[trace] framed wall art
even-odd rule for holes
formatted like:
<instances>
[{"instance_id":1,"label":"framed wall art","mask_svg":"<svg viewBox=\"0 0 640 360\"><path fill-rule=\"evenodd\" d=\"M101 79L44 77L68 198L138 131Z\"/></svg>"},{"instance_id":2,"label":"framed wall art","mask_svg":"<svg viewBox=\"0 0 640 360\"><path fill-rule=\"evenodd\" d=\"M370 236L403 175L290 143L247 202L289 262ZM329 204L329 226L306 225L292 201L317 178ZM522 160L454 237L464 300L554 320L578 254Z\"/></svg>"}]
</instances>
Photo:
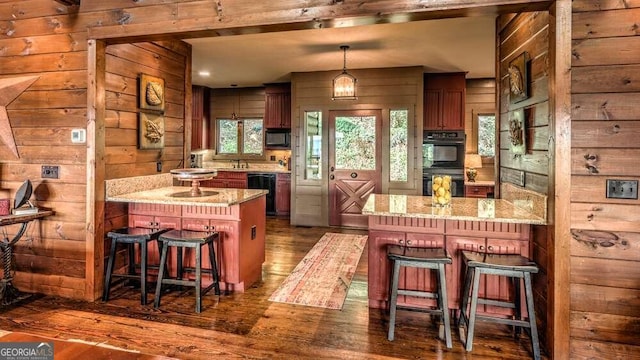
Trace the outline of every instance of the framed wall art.
<instances>
[{"instance_id":1,"label":"framed wall art","mask_svg":"<svg viewBox=\"0 0 640 360\"><path fill-rule=\"evenodd\" d=\"M165 107L165 92L164 79L145 74L140 74L139 104L139 109L150 110L164 111Z\"/></svg>"},{"instance_id":2,"label":"framed wall art","mask_svg":"<svg viewBox=\"0 0 640 360\"><path fill-rule=\"evenodd\" d=\"M529 83L527 66L528 56L527 52L523 52L510 62L508 67L509 83L510 103L516 103L524 100L529 97L529 93L528 89Z\"/></svg>"},{"instance_id":3,"label":"framed wall art","mask_svg":"<svg viewBox=\"0 0 640 360\"><path fill-rule=\"evenodd\" d=\"M162 149L164 146L164 138L165 132L164 115L159 113L139 112L139 122L138 127L139 131L138 140L138 147L143 150L152 149Z\"/></svg>"},{"instance_id":4,"label":"framed wall art","mask_svg":"<svg viewBox=\"0 0 640 360\"><path fill-rule=\"evenodd\" d=\"M510 149L513 154L520 155L525 154L526 150L525 132L525 113L523 108L518 110L514 110L509 113L509 133Z\"/></svg>"}]
</instances>

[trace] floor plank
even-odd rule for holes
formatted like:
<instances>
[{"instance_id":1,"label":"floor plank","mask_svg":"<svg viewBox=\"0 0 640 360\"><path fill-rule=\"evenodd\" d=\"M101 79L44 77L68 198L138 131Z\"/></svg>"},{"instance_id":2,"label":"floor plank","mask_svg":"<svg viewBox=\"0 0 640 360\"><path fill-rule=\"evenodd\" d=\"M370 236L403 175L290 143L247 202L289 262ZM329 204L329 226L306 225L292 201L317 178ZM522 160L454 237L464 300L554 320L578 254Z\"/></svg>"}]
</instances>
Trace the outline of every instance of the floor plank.
<instances>
[{"instance_id":1,"label":"floor plank","mask_svg":"<svg viewBox=\"0 0 640 360\"><path fill-rule=\"evenodd\" d=\"M263 267L263 280L242 294L223 295L220 300L212 294L205 296L202 314L194 313L194 292L171 292L163 295L161 309L155 310L151 304L144 306L139 304L139 290L127 287L113 289L110 301L90 303L40 295L34 295L18 304L0 309L0 329L56 339L79 339L137 351L147 354L187 359L235 358L254 359L521 359L530 358L530 341L525 335L515 340L505 325L481 324L477 327L473 352L466 353L454 328L454 347L448 350L437 337L437 330L427 314L399 311L397 320L396 341L386 341L388 315L383 311L367 308L367 251L363 253L342 311L269 302L269 297L325 232L365 233L361 231L330 228L293 227L284 219L269 219L267 223L266 261ZM102 360L111 358L91 355L92 360ZM78 358L71 355L57 358L61 360Z\"/></svg>"}]
</instances>

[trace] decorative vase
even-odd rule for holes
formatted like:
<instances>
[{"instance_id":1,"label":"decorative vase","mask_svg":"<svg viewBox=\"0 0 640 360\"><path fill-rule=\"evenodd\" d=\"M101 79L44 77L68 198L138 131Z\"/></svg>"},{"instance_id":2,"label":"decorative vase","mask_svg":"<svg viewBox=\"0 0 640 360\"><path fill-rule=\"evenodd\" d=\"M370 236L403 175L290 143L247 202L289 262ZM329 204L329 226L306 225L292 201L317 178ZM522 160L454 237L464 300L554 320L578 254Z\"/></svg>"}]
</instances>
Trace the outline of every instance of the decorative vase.
<instances>
[{"instance_id":1,"label":"decorative vase","mask_svg":"<svg viewBox=\"0 0 640 360\"><path fill-rule=\"evenodd\" d=\"M446 207L450 206L451 200L451 176L447 175L432 175L432 205L436 207Z\"/></svg>"}]
</instances>

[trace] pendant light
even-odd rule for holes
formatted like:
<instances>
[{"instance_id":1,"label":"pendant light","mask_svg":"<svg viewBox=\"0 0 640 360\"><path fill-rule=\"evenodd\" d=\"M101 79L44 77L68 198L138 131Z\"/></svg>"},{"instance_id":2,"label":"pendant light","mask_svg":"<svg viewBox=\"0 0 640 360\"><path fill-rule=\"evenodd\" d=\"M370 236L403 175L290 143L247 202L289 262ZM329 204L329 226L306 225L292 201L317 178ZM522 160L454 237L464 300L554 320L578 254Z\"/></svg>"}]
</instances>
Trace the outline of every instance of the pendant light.
<instances>
[{"instance_id":1,"label":"pendant light","mask_svg":"<svg viewBox=\"0 0 640 360\"><path fill-rule=\"evenodd\" d=\"M337 76L333 79L333 93L332 100L353 100L357 99L356 92L356 87L357 79L346 71L346 52L349 48L349 45L343 45L339 48L343 50L344 54L343 70L342 73Z\"/></svg>"}]
</instances>

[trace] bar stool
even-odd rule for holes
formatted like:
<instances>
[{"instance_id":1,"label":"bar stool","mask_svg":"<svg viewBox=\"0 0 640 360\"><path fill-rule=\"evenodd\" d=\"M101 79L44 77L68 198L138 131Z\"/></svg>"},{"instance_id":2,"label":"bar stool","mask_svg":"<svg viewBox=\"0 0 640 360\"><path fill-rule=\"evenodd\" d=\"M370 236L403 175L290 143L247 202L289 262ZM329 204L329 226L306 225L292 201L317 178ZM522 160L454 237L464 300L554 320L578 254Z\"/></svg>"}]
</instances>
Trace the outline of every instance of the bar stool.
<instances>
[{"instance_id":1,"label":"bar stool","mask_svg":"<svg viewBox=\"0 0 640 360\"><path fill-rule=\"evenodd\" d=\"M397 308L411 310L417 310L431 313L442 317L444 330L444 339L448 348L452 347L450 322L448 306L445 273L445 264L451 264L452 261L444 248L418 248L395 245L390 245L387 249L387 257L392 262L391 285L390 292L391 296L389 308L390 308L390 316L388 334L388 340L393 341ZM421 291L409 289L399 289L399 280L401 267L409 267L422 268L432 270L436 270L438 283L436 291ZM437 307L432 309L422 308L406 305L397 306L397 301L398 295L437 299ZM439 331L440 338L442 338L442 331Z\"/></svg>"},{"instance_id":2,"label":"bar stool","mask_svg":"<svg viewBox=\"0 0 640 360\"><path fill-rule=\"evenodd\" d=\"M139 278L141 290L141 304L146 306L147 300L147 270L149 267L147 263L147 245L150 241L157 240L160 234L161 234L169 229L153 229L130 227L125 227L108 232L107 236L111 239L111 245L105 277L102 301L108 301L109 297L112 279L115 277L122 278ZM113 271L117 246L119 244L127 244L128 260L128 272L125 274L114 274ZM141 258L140 265L140 273L136 274L135 249L135 244L138 244Z\"/></svg>"},{"instance_id":3,"label":"bar stool","mask_svg":"<svg viewBox=\"0 0 640 360\"><path fill-rule=\"evenodd\" d=\"M510 325L515 327L515 334L519 334L521 328L529 329L534 360L540 360L540 352L534 307L534 303L531 278L531 274L539 271L538 266L531 260L518 254L490 254L467 251L462 251L463 259L467 267L460 314L458 325L461 329L467 324L466 345L466 351L472 351L474 331L476 321L486 321ZM514 286L514 302L504 301L479 297L480 277L484 274L503 276L510 278ZM486 315L477 315L477 306L484 304L514 309L514 319ZM520 280L524 280L525 292L525 298L528 316L528 320L525 320L521 313L521 297ZM469 297L471 297L468 316L467 309L469 303Z\"/></svg>"},{"instance_id":4,"label":"bar stool","mask_svg":"<svg viewBox=\"0 0 640 360\"><path fill-rule=\"evenodd\" d=\"M167 284L188 286L195 287L196 295L196 312L200 314L201 308L202 296L214 287L215 294L219 296L220 292L219 279L213 242L220 237L217 231L212 233L183 230L171 230L161 235L158 239L162 246L159 274L156 289L154 303L154 308L159 308L161 299L162 285ZM202 250L203 245L208 247L211 268L210 272L213 277L213 283L204 289L201 287L202 277ZM166 267L168 247L177 247L177 278L169 278L166 273ZM196 250L195 259L196 263L195 268L184 268L182 256L183 248L191 248ZM186 280L182 279L185 270L195 270L195 280Z\"/></svg>"}]
</instances>

